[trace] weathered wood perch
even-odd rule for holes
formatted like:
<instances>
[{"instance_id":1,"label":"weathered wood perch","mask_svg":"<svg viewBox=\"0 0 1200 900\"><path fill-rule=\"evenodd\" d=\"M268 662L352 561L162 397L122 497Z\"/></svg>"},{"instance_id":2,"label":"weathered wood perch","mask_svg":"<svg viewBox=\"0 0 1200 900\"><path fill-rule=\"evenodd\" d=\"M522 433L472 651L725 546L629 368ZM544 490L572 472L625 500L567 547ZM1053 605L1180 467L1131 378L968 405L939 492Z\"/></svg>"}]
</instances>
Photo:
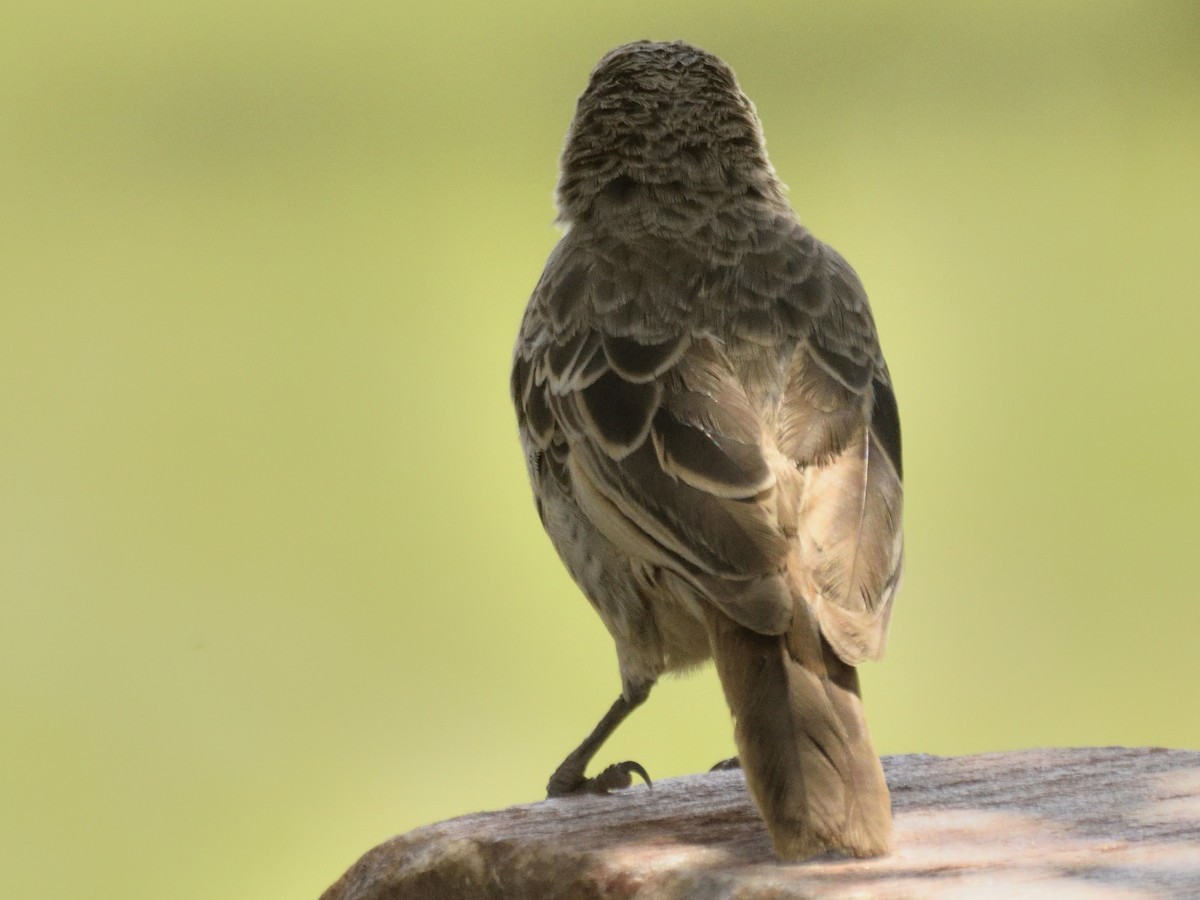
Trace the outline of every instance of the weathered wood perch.
<instances>
[{"instance_id":1,"label":"weathered wood perch","mask_svg":"<svg viewBox=\"0 0 1200 900\"><path fill-rule=\"evenodd\" d=\"M896 814L895 851L887 857L864 861L827 857L801 864L783 866L772 857L766 833L750 801L740 772L721 772L671 779L611 796L558 799L472 815L416 829L372 849L323 895L322 900L394 900L398 898L638 898L947 897L1200 897L1200 751L1102 748L1035 750L953 758L913 755L884 758Z\"/></svg>"}]
</instances>

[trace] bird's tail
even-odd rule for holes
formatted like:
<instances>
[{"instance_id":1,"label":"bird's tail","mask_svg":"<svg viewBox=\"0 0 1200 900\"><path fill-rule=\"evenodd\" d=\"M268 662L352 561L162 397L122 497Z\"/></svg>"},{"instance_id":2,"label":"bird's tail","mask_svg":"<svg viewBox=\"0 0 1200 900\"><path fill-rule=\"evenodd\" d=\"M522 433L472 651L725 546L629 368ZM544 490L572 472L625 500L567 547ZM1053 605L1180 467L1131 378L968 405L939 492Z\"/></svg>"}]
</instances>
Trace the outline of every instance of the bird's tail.
<instances>
[{"instance_id":1,"label":"bird's tail","mask_svg":"<svg viewBox=\"0 0 1200 900\"><path fill-rule=\"evenodd\" d=\"M868 735L855 667L845 664L826 642L803 600L798 603L792 628L783 635L763 635L743 627L715 610L708 614L708 628L718 674L736 724L735 739L750 791L767 825L777 855L785 861L797 861L831 850L861 857L881 855L888 852L892 828L890 797L880 762Z\"/></svg>"}]
</instances>

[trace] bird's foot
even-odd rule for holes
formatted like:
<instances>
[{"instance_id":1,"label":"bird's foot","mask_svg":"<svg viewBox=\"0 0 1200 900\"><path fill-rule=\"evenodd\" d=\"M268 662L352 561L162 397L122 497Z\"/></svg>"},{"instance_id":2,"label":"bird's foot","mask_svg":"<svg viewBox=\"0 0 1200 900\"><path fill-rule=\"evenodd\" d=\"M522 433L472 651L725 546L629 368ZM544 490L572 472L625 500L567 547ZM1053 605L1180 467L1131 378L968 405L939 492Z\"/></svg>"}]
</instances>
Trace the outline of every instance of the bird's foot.
<instances>
[{"instance_id":1,"label":"bird's foot","mask_svg":"<svg viewBox=\"0 0 1200 900\"><path fill-rule=\"evenodd\" d=\"M741 765L739 757L735 756L728 759L720 761L711 767L710 772L737 770L741 770Z\"/></svg>"},{"instance_id":2,"label":"bird's foot","mask_svg":"<svg viewBox=\"0 0 1200 900\"><path fill-rule=\"evenodd\" d=\"M607 794L613 791L631 787L634 772L643 779L649 788L653 785L645 768L635 761L625 761L612 764L592 778L586 778L582 772L562 767L554 773L547 786L547 796L551 798L583 794Z\"/></svg>"}]
</instances>

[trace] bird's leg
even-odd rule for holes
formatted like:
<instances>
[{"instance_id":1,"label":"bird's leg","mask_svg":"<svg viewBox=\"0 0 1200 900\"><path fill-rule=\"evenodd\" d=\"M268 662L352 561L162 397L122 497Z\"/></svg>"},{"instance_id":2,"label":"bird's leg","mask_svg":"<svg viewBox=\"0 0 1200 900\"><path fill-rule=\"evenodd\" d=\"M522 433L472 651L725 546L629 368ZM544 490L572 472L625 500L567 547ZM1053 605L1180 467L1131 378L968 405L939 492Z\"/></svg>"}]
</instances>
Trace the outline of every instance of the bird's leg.
<instances>
[{"instance_id":1,"label":"bird's leg","mask_svg":"<svg viewBox=\"0 0 1200 900\"><path fill-rule=\"evenodd\" d=\"M739 770L742 768L740 758L736 756L718 762L711 767L709 771L713 772L735 770Z\"/></svg>"},{"instance_id":2,"label":"bird's leg","mask_svg":"<svg viewBox=\"0 0 1200 900\"><path fill-rule=\"evenodd\" d=\"M547 793L550 798L583 793L606 794L613 790L627 787L632 784L632 773L636 773L650 785L650 779L645 769L635 761L625 761L610 765L592 779L585 776L586 768L604 742L628 716L635 709L647 700L651 685L646 684L632 689L628 697L624 694L620 695L593 730L558 767L548 782Z\"/></svg>"}]
</instances>

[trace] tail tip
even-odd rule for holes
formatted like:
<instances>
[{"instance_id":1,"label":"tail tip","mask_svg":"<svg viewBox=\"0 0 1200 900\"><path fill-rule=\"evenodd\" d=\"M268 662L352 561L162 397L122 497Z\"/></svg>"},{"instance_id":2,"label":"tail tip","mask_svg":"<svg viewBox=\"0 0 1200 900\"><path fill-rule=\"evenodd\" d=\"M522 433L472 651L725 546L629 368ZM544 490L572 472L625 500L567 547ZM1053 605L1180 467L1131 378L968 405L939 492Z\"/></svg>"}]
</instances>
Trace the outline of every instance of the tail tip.
<instances>
[{"instance_id":1,"label":"tail tip","mask_svg":"<svg viewBox=\"0 0 1200 900\"><path fill-rule=\"evenodd\" d=\"M885 828L871 829L850 829L839 835L822 836L811 830L776 829L771 835L774 852L781 861L792 863L804 862L825 855L835 855L859 858L872 858L886 855L892 850L890 820Z\"/></svg>"}]
</instances>

